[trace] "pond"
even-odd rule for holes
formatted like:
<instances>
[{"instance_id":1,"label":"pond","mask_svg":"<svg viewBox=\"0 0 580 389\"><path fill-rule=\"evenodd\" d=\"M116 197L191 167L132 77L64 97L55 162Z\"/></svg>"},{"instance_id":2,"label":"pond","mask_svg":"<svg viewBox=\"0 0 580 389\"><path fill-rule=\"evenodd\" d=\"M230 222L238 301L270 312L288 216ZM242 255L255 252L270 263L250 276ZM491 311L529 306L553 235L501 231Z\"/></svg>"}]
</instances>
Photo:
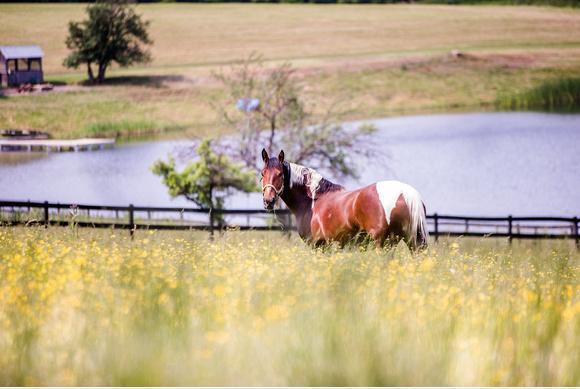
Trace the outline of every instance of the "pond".
<instances>
[{"instance_id":1,"label":"pond","mask_svg":"<svg viewBox=\"0 0 580 389\"><path fill-rule=\"evenodd\" d=\"M361 161L361 178L343 182L349 189L384 179L396 179L409 183L421 192L429 213L490 216L504 216L510 214L521 216L580 216L580 115L510 112L506 113L478 113L443 115L432 115L366 120L379 128L373 139L388 157L381 163ZM108 150L90 152L17 155L0 153L0 199L112 205L173 206L193 206L181 198L171 199L158 176L152 175L150 168L154 161L190 145L190 140L136 142L117 146ZM236 195L227 203L230 208L261 208L260 193L248 195ZM357 125L361 122L351 122L348 126Z\"/></svg>"}]
</instances>

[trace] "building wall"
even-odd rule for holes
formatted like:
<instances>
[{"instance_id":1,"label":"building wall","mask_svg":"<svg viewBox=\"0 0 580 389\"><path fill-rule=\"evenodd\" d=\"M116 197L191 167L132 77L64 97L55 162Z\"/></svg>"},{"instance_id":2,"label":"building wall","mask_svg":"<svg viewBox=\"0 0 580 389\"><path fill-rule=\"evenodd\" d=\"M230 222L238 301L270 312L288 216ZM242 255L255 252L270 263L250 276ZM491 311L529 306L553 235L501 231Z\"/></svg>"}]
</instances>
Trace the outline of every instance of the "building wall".
<instances>
[{"instance_id":1,"label":"building wall","mask_svg":"<svg viewBox=\"0 0 580 389\"><path fill-rule=\"evenodd\" d=\"M43 70L19 70L9 75L6 69L6 61L4 57L0 54L0 87L5 86L17 86L21 84L30 83L43 83Z\"/></svg>"}]
</instances>

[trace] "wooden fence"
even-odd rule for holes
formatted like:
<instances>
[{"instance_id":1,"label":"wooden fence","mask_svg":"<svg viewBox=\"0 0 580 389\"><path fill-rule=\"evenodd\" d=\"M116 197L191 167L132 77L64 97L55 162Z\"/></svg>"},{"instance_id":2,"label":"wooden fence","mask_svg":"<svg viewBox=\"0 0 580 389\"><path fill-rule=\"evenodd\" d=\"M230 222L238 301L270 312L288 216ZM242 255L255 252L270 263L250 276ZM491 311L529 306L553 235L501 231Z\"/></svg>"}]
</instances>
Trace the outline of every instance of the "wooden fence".
<instances>
[{"instance_id":1,"label":"wooden fence","mask_svg":"<svg viewBox=\"0 0 580 389\"><path fill-rule=\"evenodd\" d=\"M127 229L131 234L138 229L179 230L204 230L212 233L216 230L227 229L269 231L283 231L288 232L295 229L289 210L279 210L274 213L265 210L229 209L206 209L182 207L157 207L90 205L50 203L46 202L0 201L0 225L44 225L67 226L72 224L81 227ZM440 215L436 213L427 216L430 235L436 240L441 236L470 236L479 237L484 236L505 237L509 239L538 239L542 238L565 239L574 239L579 245L579 217L479 217Z\"/></svg>"}]
</instances>

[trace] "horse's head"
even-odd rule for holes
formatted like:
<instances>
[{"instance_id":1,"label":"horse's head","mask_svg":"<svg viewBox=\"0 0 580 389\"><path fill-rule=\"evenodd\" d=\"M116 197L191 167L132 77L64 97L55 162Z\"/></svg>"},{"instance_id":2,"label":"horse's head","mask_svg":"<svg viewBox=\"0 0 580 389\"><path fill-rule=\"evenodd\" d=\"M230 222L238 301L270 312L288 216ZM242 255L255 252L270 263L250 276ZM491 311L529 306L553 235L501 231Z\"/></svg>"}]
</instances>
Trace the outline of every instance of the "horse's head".
<instances>
[{"instance_id":1,"label":"horse's head","mask_svg":"<svg viewBox=\"0 0 580 389\"><path fill-rule=\"evenodd\" d=\"M262 157L264 162L264 166L261 172L262 177L261 180L263 199L265 209L273 209L280 196L284 190L284 151L280 151L278 158L270 158L266 150L262 149Z\"/></svg>"}]
</instances>

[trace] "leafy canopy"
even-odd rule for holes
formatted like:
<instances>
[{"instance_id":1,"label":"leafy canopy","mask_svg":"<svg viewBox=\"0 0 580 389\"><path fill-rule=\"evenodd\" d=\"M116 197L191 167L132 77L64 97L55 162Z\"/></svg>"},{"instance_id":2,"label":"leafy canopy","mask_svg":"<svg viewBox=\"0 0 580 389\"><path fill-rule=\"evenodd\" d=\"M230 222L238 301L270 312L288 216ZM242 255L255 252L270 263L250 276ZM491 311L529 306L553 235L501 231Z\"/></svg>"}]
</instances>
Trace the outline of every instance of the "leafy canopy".
<instances>
[{"instance_id":1,"label":"leafy canopy","mask_svg":"<svg viewBox=\"0 0 580 389\"><path fill-rule=\"evenodd\" d=\"M260 160L255 154L264 147L272 153L283 149L293 162L327 170L337 176L357 176L357 160L361 157L380 157L370 137L376 129L371 125L363 125L357 128L346 129L339 121L345 112L337 112L338 101L323 109L318 108L306 92L295 75L295 70L288 62L268 69L261 57L253 54L245 60L232 66L229 71L216 73L214 77L223 84L226 90L226 99L213 104L224 125L233 129L241 138L237 148L231 152L249 167L259 169ZM315 100L321 99L316 95Z\"/></svg>"},{"instance_id":2,"label":"leafy canopy","mask_svg":"<svg viewBox=\"0 0 580 389\"><path fill-rule=\"evenodd\" d=\"M147 62L151 60L150 53L142 46L151 44L152 42L147 31L149 21L143 21L130 4L128 0L111 0L107 1L101 0L87 7L88 19L80 22L69 21L69 34L65 41L68 49L73 50L63 62L66 67L76 68L86 63L89 81L99 83L104 81L107 68L114 62L124 67L137 63ZM95 79L92 64L97 66L98 73Z\"/></svg>"},{"instance_id":3,"label":"leafy canopy","mask_svg":"<svg viewBox=\"0 0 580 389\"><path fill-rule=\"evenodd\" d=\"M157 161L152 168L154 173L163 177L164 184L168 187L170 195L174 197L183 196L203 208L223 208L225 197L230 194L232 190L239 190L247 193L258 190L255 173L239 164L233 163L227 156L214 152L210 139L204 139L198 146L196 151L199 158L189 164L180 172L176 170L175 162L172 157L167 161Z\"/></svg>"}]
</instances>

